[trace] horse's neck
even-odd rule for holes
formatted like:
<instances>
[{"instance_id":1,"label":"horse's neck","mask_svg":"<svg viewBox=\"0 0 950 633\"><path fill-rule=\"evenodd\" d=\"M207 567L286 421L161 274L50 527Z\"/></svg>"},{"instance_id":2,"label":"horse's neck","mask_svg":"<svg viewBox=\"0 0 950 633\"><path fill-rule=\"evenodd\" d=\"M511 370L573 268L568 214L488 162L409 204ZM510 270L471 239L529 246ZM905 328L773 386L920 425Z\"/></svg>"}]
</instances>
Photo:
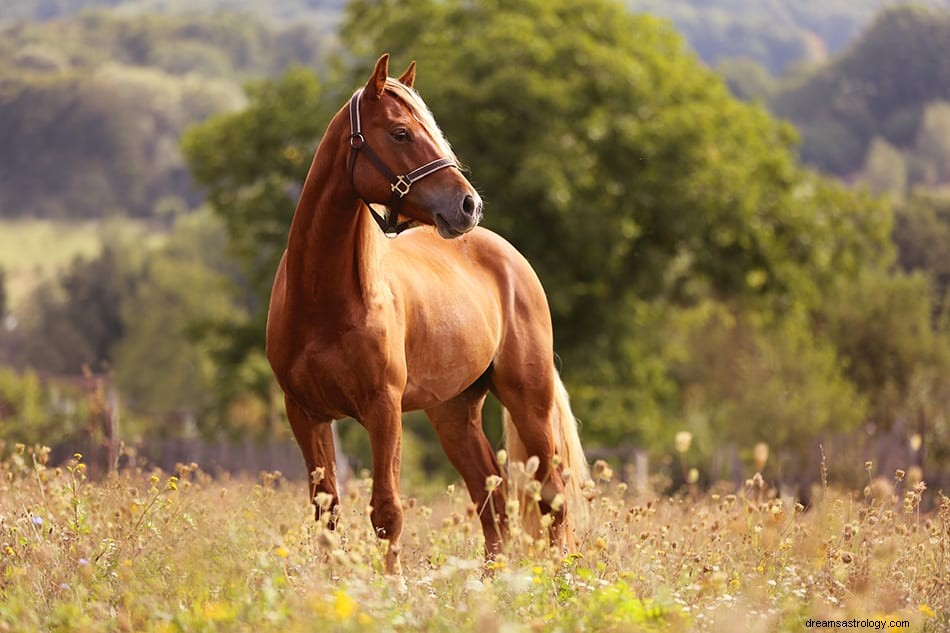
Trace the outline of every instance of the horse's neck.
<instances>
[{"instance_id":1,"label":"horse's neck","mask_svg":"<svg viewBox=\"0 0 950 633\"><path fill-rule=\"evenodd\" d=\"M382 238L361 201L353 196L347 175L327 167L341 162L332 158L325 160L318 150L297 206L288 242L287 265L287 294L292 303L302 309L334 305L334 310L344 314L346 305L365 305L371 298L376 278Z\"/></svg>"}]
</instances>

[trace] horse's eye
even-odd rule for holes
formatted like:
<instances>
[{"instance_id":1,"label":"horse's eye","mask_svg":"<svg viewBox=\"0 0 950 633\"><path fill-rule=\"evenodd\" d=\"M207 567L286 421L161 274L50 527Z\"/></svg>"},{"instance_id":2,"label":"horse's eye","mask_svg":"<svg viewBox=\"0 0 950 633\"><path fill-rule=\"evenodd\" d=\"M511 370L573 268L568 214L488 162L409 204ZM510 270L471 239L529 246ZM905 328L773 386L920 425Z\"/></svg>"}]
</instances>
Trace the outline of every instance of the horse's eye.
<instances>
[{"instance_id":1,"label":"horse's eye","mask_svg":"<svg viewBox=\"0 0 950 633\"><path fill-rule=\"evenodd\" d=\"M407 130L403 128L398 128L390 133L392 137L396 142L402 143L411 139Z\"/></svg>"}]
</instances>

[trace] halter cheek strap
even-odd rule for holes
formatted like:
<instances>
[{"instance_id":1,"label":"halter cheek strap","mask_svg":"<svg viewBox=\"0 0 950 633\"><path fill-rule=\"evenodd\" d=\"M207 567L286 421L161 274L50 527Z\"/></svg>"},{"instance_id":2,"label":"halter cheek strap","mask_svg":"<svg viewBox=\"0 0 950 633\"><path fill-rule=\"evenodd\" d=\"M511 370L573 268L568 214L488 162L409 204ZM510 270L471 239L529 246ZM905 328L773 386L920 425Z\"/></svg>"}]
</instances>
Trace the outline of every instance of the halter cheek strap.
<instances>
[{"instance_id":1,"label":"halter cheek strap","mask_svg":"<svg viewBox=\"0 0 950 633\"><path fill-rule=\"evenodd\" d=\"M389 209L385 218L376 213L367 201L360 196L366 204L375 220L385 234L390 235L397 234L409 227L413 221L397 222L403 198L409 193L413 183L446 167L459 167L452 158L444 157L431 161L403 175L396 175L368 145L362 133L359 109L363 89L359 89L352 97L349 103L349 111L351 127L349 142L351 149L348 160L348 170L352 186L355 192L354 170L357 158L363 154L389 182L392 194L388 204Z\"/></svg>"}]
</instances>

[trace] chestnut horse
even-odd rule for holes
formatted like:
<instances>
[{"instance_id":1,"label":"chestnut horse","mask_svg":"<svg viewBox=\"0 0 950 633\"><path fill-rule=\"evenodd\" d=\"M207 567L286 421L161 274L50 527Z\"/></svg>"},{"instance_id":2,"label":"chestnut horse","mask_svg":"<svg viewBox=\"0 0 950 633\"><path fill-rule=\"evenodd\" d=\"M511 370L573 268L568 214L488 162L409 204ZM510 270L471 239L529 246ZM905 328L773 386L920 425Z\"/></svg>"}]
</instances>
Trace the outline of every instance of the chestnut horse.
<instances>
[{"instance_id":1,"label":"chestnut horse","mask_svg":"<svg viewBox=\"0 0 950 633\"><path fill-rule=\"evenodd\" d=\"M402 411L425 410L445 452L463 478L480 515L488 557L499 551L506 534L504 485L487 491L486 478L504 475L482 430L481 409L490 389L506 408L506 445L512 461L537 456L542 511L553 514L549 535L553 545L567 546L572 539L569 509L581 498L580 484L587 479L587 466L567 397L554 365L552 325L545 294L530 264L504 239L478 226L482 209L481 198L461 172L455 157L420 96L413 90L415 63L397 80L388 78L388 55L381 56L368 82L332 119L318 147L297 204L285 252L275 276L267 326L267 357L285 396L287 415L311 475L310 498L317 506L317 519L326 510L315 498L330 499L331 527L338 505L331 421L352 416L368 430L372 448L373 480L371 520L378 536L389 541L385 562L386 573L400 573L399 541L403 520L399 491ZM388 240L381 230L401 229L397 217L423 224ZM389 220L379 219L369 204L389 206Z\"/></svg>"}]
</instances>

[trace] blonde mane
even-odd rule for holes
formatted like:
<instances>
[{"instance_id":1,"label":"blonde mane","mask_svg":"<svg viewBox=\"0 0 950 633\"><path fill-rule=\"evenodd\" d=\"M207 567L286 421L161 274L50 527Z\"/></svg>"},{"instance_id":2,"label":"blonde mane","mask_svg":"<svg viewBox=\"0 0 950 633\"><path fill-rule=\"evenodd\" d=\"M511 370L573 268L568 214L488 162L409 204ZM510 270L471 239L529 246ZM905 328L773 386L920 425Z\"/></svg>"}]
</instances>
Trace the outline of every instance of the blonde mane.
<instances>
[{"instance_id":1,"label":"blonde mane","mask_svg":"<svg viewBox=\"0 0 950 633\"><path fill-rule=\"evenodd\" d=\"M438 146L443 156L451 158L457 162L457 158L431 112L419 94L413 89L392 78L387 78L386 89L391 92L407 106L416 120L421 124Z\"/></svg>"}]
</instances>

